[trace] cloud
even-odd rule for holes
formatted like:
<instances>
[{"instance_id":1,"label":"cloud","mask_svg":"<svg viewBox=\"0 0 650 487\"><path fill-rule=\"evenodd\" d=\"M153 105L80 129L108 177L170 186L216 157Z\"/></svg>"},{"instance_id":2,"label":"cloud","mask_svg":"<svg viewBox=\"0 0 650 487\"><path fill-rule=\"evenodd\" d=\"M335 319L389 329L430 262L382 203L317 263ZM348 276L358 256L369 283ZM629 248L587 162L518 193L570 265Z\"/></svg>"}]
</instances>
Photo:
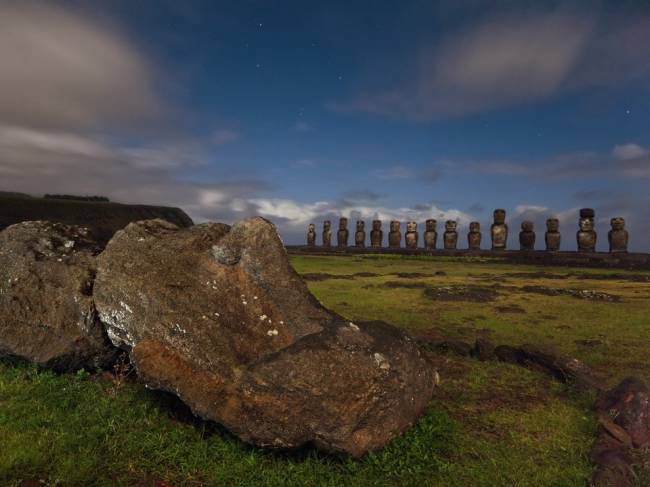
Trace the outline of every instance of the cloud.
<instances>
[{"instance_id":1,"label":"cloud","mask_svg":"<svg viewBox=\"0 0 650 487\"><path fill-rule=\"evenodd\" d=\"M0 111L4 124L55 129L82 128L129 125L135 121L154 118L162 110L162 104L155 93L154 82L155 75L141 54L129 44L119 32L93 19L77 14L65 9L27 1L9 1L0 4Z\"/></svg>"},{"instance_id":2,"label":"cloud","mask_svg":"<svg viewBox=\"0 0 650 487\"><path fill-rule=\"evenodd\" d=\"M213 132L211 136L211 140L214 146L218 146L225 145L233 142L239 138L239 133L232 130L225 129L221 129Z\"/></svg>"},{"instance_id":3,"label":"cloud","mask_svg":"<svg viewBox=\"0 0 650 487\"><path fill-rule=\"evenodd\" d=\"M382 169L375 171L375 175L378 179L385 180L391 180L410 179L414 177L414 173L412 169L402 165L396 165L386 169Z\"/></svg>"},{"instance_id":4,"label":"cloud","mask_svg":"<svg viewBox=\"0 0 650 487\"><path fill-rule=\"evenodd\" d=\"M302 132L308 132L313 130L313 128L310 124L303 120L299 120L294 124L293 128L295 131Z\"/></svg>"},{"instance_id":5,"label":"cloud","mask_svg":"<svg viewBox=\"0 0 650 487\"><path fill-rule=\"evenodd\" d=\"M647 46L650 41L650 16L641 16L634 19L563 11L524 13L513 11L492 14L443 37L440 41L416 48L418 61L404 76L402 81L381 90L363 89L349 100L332 103L329 108L343 112L362 112L403 117L415 121L458 116L520 104L541 101L581 87L608 86L649 76L650 68L640 46Z\"/></svg>"}]
</instances>

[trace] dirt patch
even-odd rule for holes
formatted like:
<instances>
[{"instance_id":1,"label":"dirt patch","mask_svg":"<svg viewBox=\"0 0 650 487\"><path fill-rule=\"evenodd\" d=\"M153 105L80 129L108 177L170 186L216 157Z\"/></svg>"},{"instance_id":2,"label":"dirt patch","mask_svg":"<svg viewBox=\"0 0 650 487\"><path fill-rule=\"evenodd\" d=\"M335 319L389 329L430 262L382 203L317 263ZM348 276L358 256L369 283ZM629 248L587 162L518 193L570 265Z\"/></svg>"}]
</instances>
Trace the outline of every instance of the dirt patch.
<instances>
[{"instance_id":1,"label":"dirt patch","mask_svg":"<svg viewBox=\"0 0 650 487\"><path fill-rule=\"evenodd\" d=\"M431 286L426 283L420 282L408 282L392 281L388 281L381 284L381 287L390 288L395 288L418 289L427 289Z\"/></svg>"},{"instance_id":2,"label":"dirt patch","mask_svg":"<svg viewBox=\"0 0 650 487\"><path fill-rule=\"evenodd\" d=\"M308 281L322 281L331 279L352 280L357 277L373 277L380 276L380 274L373 273L369 272L360 272L352 274L340 274L318 273L306 273L301 275L302 278Z\"/></svg>"},{"instance_id":3,"label":"dirt patch","mask_svg":"<svg viewBox=\"0 0 650 487\"><path fill-rule=\"evenodd\" d=\"M469 285L455 285L451 286L428 287L424 291L425 296L440 301L460 301L483 302L488 302L494 300L499 296L495 289L489 287L485 287Z\"/></svg>"},{"instance_id":4,"label":"dirt patch","mask_svg":"<svg viewBox=\"0 0 650 487\"><path fill-rule=\"evenodd\" d=\"M513 305L499 306L495 307L495 311L502 313L522 314L526 314L526 311L521 306L514 304Z\"/></svg>"},{"instance_id":5,"label":"dirt patch","mask_svg":"<svg viewBox=\"0 0 650 487\"><path fill-rule=\"evenodd\" d=\"M406 279L411 278L415 279L418 278L433 277L431 276L433 275L429 274L414 272L396 272L390 274L399 278L404 278Z\"/></svg>"},{"instance_id":6,"label":"dirt patch","mask_svg":"<svg viewBox=\"0 0 650 487\"><path fill-rule=\"evenodd\" d=\"M617 302L621 301L619 296L591 290L569 289L557 288L542 286L524 286L520 288L523 292L539 294L550 296L571 296L575 298L596 301Z\"/></svg>"}]
</instances>

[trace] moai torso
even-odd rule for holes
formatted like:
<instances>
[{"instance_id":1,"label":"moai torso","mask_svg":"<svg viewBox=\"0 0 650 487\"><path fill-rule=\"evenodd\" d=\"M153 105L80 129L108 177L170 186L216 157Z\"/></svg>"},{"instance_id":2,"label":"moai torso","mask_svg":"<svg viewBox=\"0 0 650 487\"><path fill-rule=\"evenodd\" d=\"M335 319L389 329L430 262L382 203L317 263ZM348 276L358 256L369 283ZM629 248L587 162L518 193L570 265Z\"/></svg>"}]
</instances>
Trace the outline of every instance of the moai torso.
<instances>
[{"instance_id":1,"label":"moai torso","mask_svg":"<svg viewBox=\"0 0 650 487\"><path fill-rule=\"evenodd\" d=\"M437 225L437 221L434 219L427 219L426 222L426 230L424 234L424 244L425 248L430 250L436 248L437 242L437 231L436 229Z\"/></svg>"},{"instance_id":2,"label":"moai torso","mask_svg":"<svg viewBox=\"0 0 650 487\"><path fill-rule=\"evenodd\" d=\"M534 250L535 241L536 237L534 230L534 226L532 221L524 221L521 225L521 230L519 236L520 250Z\"/></svg>"},{"instance_id":3,"label":"moai torso","mask_svg":"<svg viewBox=\"0 0 650 487\"><path fill-rule=\"evenodd\" d=\"M625 228L625 220L621 217L616 217L611 219L610 223L612 228L608 233L608 237L610 252L614 253L627 252L627 248L629 239L629 235Z\"/></svg>"},{"instance_id":4,"label":"moai torso","mask_svg":"<svg viewBox=\"0 0 650 487\"><path fill-rule=\"evenodd\" d=\"M458 235L456 230L457 222L450 220L445 223L445 231L443 235L444 247L447 250L456 250L457 246Z\"/></svg>"},{"instance_id":5,"label":"moai torso","mask_svg":"<svg viewBox=\"0 0 650 487\"><path fill-rule=\"evenodd\" d=\"M401 244L401 240L400 223L399 221L390 221L390 230L388 238L389 242L389 247L394 248L399 248Z\"/></svg>"},{"instance_id":6,"label":"moai torso","mask_svg":"<svg viewBox=\"0 0 650 487\"><path fill-rule=\"evenodd\" d=\"M365 247L365 239L366 235L365 230L365 222L360 220L359 219L356 223L355 242L355 246L361 248Z\"/></svg>"},{"instance_id":7,"label":"moai torso","mask_svg":"<svg viewBox=\"0 0 650 487\"><path fill-rule=\"evenodd\" d=\"M417 223L413 221L409 221L407 224L405 236L405 244L406 248L412 249L417 248L418 242Z\"/></svg>"},{"instance_id":8,"label":"moai torso","mask_svg":"<svg viewBox=\"0 0 650 487\"><path fill-rule=\"evenodd\" d=\"M307 245L310 246L315 246L316 244L316 236L315 225L313 224L309 224L308 228L307 239Z\"/></svg>"},{"instance_id":9,"label":"moai torso","mask_svg":"<svg viewBox=\"0 0 650 487\"><path fill-rule=\"evenodd\" d=\"M504 250L506 247L508 235L508 227L505 221L506 212L502 209L496 209L494 212L494 222L491 226L491 230L492 250Z\"/></svg>"},{"instance_id":10,"label":"moai torso","mask_svg":"<svg viewBox=\"0 0 650 487\"><path fill-rule=\"evenodd\" d=\"M381 220L373 220L371 234L370 233L371 246L375 248L379 248L382 246L383 238L383 232L381 228L382 223Z\"/></svg>"},{"instance_id":11,"label":"moai torso","mask_svg":"<svg viewBox=\"0 0 650 487\"><path fill-rule=\"evenodd\" d=\"M560 248L561 239L561 235L559 231L559 220L556 218L550 218L546 220L547 230L545 236L546 251L558 251Z\"/></svg>"},{"instance_id":12,"label":"moai torso","mask_svg":"<svg viewBox=\"0 0 650 487\"><path fill-rule=\"evenodd\" d=\"M480 230L480 222L470 222L469 228L468 239L468 248L471 250L479 250L480 248L481 240L482 236Z\"/></svg>"},{"instance_id":13,"label":"moai torso","mask_svg":"<svg viewBox=\"0 0 650 487\"><path fill-rule=\"evenodd\" d=\"M585 252L594 252L596 247L597 235L593 228L593 220L590 218L581 218L579 223L580 229L577 233L577 239L578 251Z\"/></svg>"},{"instance_id":14,"label":"moai torso","mask_svg":"<svg viewBox=\"0 0 650 487\"><path fill-rule=\"evenodd\" d=\"M331 221L327 220L325 220L323 224L322 243L323 247L330 247L331 245L332 234L331 229Z\"/></svg>"},{"instance_id":15,"label":"moai torso","mask_svg":"<svg viewBox=\"0 0 650 487\"><path fill-rule=\"evenodd\" d=\"M347 228L348 223L348 219L342 216L339 221L339 228L337 234L337 245L340 247L346 247L348 244L349 232Z\"/></svg>"}]
</instances>

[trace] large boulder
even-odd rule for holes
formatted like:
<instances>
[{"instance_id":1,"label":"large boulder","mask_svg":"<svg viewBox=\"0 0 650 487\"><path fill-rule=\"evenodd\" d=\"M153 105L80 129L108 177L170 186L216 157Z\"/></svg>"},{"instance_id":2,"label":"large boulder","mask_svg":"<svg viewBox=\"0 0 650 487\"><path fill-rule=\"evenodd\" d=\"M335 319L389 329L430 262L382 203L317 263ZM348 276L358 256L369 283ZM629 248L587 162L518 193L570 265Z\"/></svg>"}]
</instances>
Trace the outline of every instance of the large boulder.
<instances>
[{"instance_id":1,"label":"large boulder","mask_svg":"<svg viewBox=\"0 0 650 487\"><path fill-rule=\"evenodd\" d=\"M87 229L41 221L18 223L0 232L0 355L17 356L60 371L107 366L115 359L116 350L108 339L98 319L92 299L92 291L95 272L95 254L101 250L96 241L89 236Z\"/></svg>"},{"instance_id":2,"label":"large boulder","mask_svg":"<svg viewBox=\"0 0 650 487\"><path fill-rule=\"evenodd\" d=\"M113 342L128 351L139 375L150 387L175 393L201 417L218 422L245 441L262 447L291 448L310 443L326 451L345 452L357 457L380 447L414 423L430 401L434 382L432 369L413 341L401 331L382 323L351 323L323 308L291 267L275 227L263 218L253 218L233 225L203 224L183 229L158 219L134 223L117 233L100 256L95 287L96 306Z\"/></svg>"}]
</instances>

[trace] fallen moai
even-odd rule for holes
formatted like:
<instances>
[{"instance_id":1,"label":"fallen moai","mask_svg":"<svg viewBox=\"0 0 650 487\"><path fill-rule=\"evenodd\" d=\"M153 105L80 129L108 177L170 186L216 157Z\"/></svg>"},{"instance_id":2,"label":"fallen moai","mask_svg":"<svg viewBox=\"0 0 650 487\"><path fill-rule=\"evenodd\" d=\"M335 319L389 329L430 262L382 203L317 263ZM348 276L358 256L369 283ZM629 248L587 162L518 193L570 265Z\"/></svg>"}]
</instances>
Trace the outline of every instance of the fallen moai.
<instances>
[{"instance_id":1,"label":"fallen moai","mask_svg":"<svg viewBox=\"0 0 650 487\"><path fill-rule=\"evenodd\" d=\"M325 451L346 453L356 457L379 448L413 424L428 406L434 388L434 372L414 341L402 331L383 323L351 323L324 308L309 292L303 280L293 271L274 225L259 217L233 225L205 224L182 228L160 219L133 223L117 233L104 250L81 228L43 222L24 222L0 232L0 355L19 356L58 370L111 366L122 349L128 353L140 379L149 387L177 394L199 417L220 423L243 440L261 447L283 449L312 444Z\"/></svg>"}]
</instances>

